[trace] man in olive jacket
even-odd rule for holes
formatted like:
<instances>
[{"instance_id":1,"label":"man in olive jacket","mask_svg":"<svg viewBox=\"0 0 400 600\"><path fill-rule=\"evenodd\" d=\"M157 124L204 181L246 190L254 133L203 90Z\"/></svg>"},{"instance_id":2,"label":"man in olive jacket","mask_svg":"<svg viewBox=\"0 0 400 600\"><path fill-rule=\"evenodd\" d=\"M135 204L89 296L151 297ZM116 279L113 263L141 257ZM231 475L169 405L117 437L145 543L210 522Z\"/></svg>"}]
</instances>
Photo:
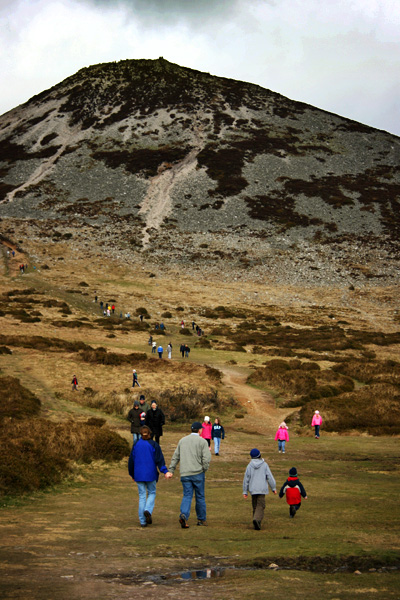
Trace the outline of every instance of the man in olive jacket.
<instances>
[{"instance_id":1,"label":"man in olive jacket","mask_svg":"<svg viewBox=\"0 0 400 600\"><path fill-rule=\"evenodd\" d=\"M205 477L205 473L209 467L211 459L211 453L208 446L207 441L199 436L199 432L202 428L201 422L194 422L191 427L191 433L180 440L171 460L169 471L173 473L178 463L180 463L180 472L183 489L183 496L180 508L180 514L179 521L183 529L189 528L188 521L190 514L193 493L195 493L197 522L197 526L206 526Z\"/></svg>"}]
</instances>

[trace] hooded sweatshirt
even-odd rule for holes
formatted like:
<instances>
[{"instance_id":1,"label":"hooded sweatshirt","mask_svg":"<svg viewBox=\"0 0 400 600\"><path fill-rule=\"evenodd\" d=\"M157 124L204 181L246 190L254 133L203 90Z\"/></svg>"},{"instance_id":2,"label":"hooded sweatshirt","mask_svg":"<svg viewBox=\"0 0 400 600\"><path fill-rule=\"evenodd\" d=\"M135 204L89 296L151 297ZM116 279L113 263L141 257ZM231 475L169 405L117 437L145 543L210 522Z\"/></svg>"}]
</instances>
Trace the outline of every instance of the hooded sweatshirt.
<instances>
[{"instance_id":1,"label":"hooded sweatshirt","mask_svg":"<svg viewBox=\"0 0 400 600\"><path fill-rule=\"evenodd\" d=\"M268 494L268 484L272 491L276 491L276 483L268 465L263 458L257 458L251 460L246 469L243 481L243 494L247 495L249 491L251 495L260 494Z\"/></svg>"},{"instance_id":2,"label":"hooded sweatshirt","mask_svg":"<svg viewBox=\"0 0 400 600\"><path fill-rule=\"evenodd\" d=\"M322 416L321 418L320 414L314 414L312 420L312 427L313 427L317 425L321 425L322 423Z\"/></svg>"}]
</instances>

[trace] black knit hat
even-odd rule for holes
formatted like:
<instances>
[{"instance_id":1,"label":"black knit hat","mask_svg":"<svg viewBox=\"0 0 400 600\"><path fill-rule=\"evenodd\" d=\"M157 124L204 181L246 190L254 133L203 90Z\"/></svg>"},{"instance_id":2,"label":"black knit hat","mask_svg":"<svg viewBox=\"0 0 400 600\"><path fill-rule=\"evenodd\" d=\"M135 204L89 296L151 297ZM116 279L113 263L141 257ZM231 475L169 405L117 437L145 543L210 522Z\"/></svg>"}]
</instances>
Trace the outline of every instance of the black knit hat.
<instances>
[{"instance_id":1,"label":"black knit hat","mask_svg":"<svg viewBox=\"0 0 400 600\"><path fill-rule=\"evenodd\" d=\"M292 467L289 471L289 476L293 477L297 477L297 469L294 467Z\"/></svg>"}]
</instances>

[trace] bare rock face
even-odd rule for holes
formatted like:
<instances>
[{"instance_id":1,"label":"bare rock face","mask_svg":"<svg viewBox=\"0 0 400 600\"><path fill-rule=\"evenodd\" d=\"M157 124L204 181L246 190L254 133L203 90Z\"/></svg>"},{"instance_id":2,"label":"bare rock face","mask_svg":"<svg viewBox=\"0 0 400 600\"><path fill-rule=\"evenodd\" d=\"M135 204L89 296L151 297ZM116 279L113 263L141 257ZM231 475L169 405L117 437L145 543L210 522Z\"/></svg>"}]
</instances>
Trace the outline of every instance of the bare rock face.
<instances>
[{"instance_id":1,"label":"bare rock face","mask_svg":"<svg viewBox=\"0 0 400 600\"><path fill-rule=\"evenodd\" d=\"M0 117L0 233L9 235L22 230L26 241L41 239L43 244L61 239L88 252L99 246L122 261L181 268L188 274L303 284L395 283L398 279L400 226L400 138L287 98L254 85L216 77L159 60L129 60L89 67Z\"/></svg>"}]
</instances>

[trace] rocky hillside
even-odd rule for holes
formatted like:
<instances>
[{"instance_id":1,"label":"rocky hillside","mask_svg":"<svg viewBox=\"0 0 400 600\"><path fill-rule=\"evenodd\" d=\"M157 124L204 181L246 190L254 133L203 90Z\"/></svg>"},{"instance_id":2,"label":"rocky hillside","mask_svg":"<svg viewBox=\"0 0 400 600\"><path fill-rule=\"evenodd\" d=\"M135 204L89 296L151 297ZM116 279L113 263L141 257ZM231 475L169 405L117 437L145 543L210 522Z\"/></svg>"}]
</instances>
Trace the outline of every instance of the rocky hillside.
<instances>
[{"instance_id":1,"label":"rocky hillside","mask_svg":"<svg viewBox=\"0 0 400 600\"><path fill-rule=\"evenodd\" d=\"M399 273L400 203L400 138L287 98L252 84L216 77L159 60L129 60L89 67L0 117L0 233L7 238L22 241L28 253L33 243L45 246L50 256L54 244L68 244L89 254L103 252L114 259L159 269L178 268L189 274L308 284L360 285L366 283L396 283Z\"/></svg>"}]
</instances>

